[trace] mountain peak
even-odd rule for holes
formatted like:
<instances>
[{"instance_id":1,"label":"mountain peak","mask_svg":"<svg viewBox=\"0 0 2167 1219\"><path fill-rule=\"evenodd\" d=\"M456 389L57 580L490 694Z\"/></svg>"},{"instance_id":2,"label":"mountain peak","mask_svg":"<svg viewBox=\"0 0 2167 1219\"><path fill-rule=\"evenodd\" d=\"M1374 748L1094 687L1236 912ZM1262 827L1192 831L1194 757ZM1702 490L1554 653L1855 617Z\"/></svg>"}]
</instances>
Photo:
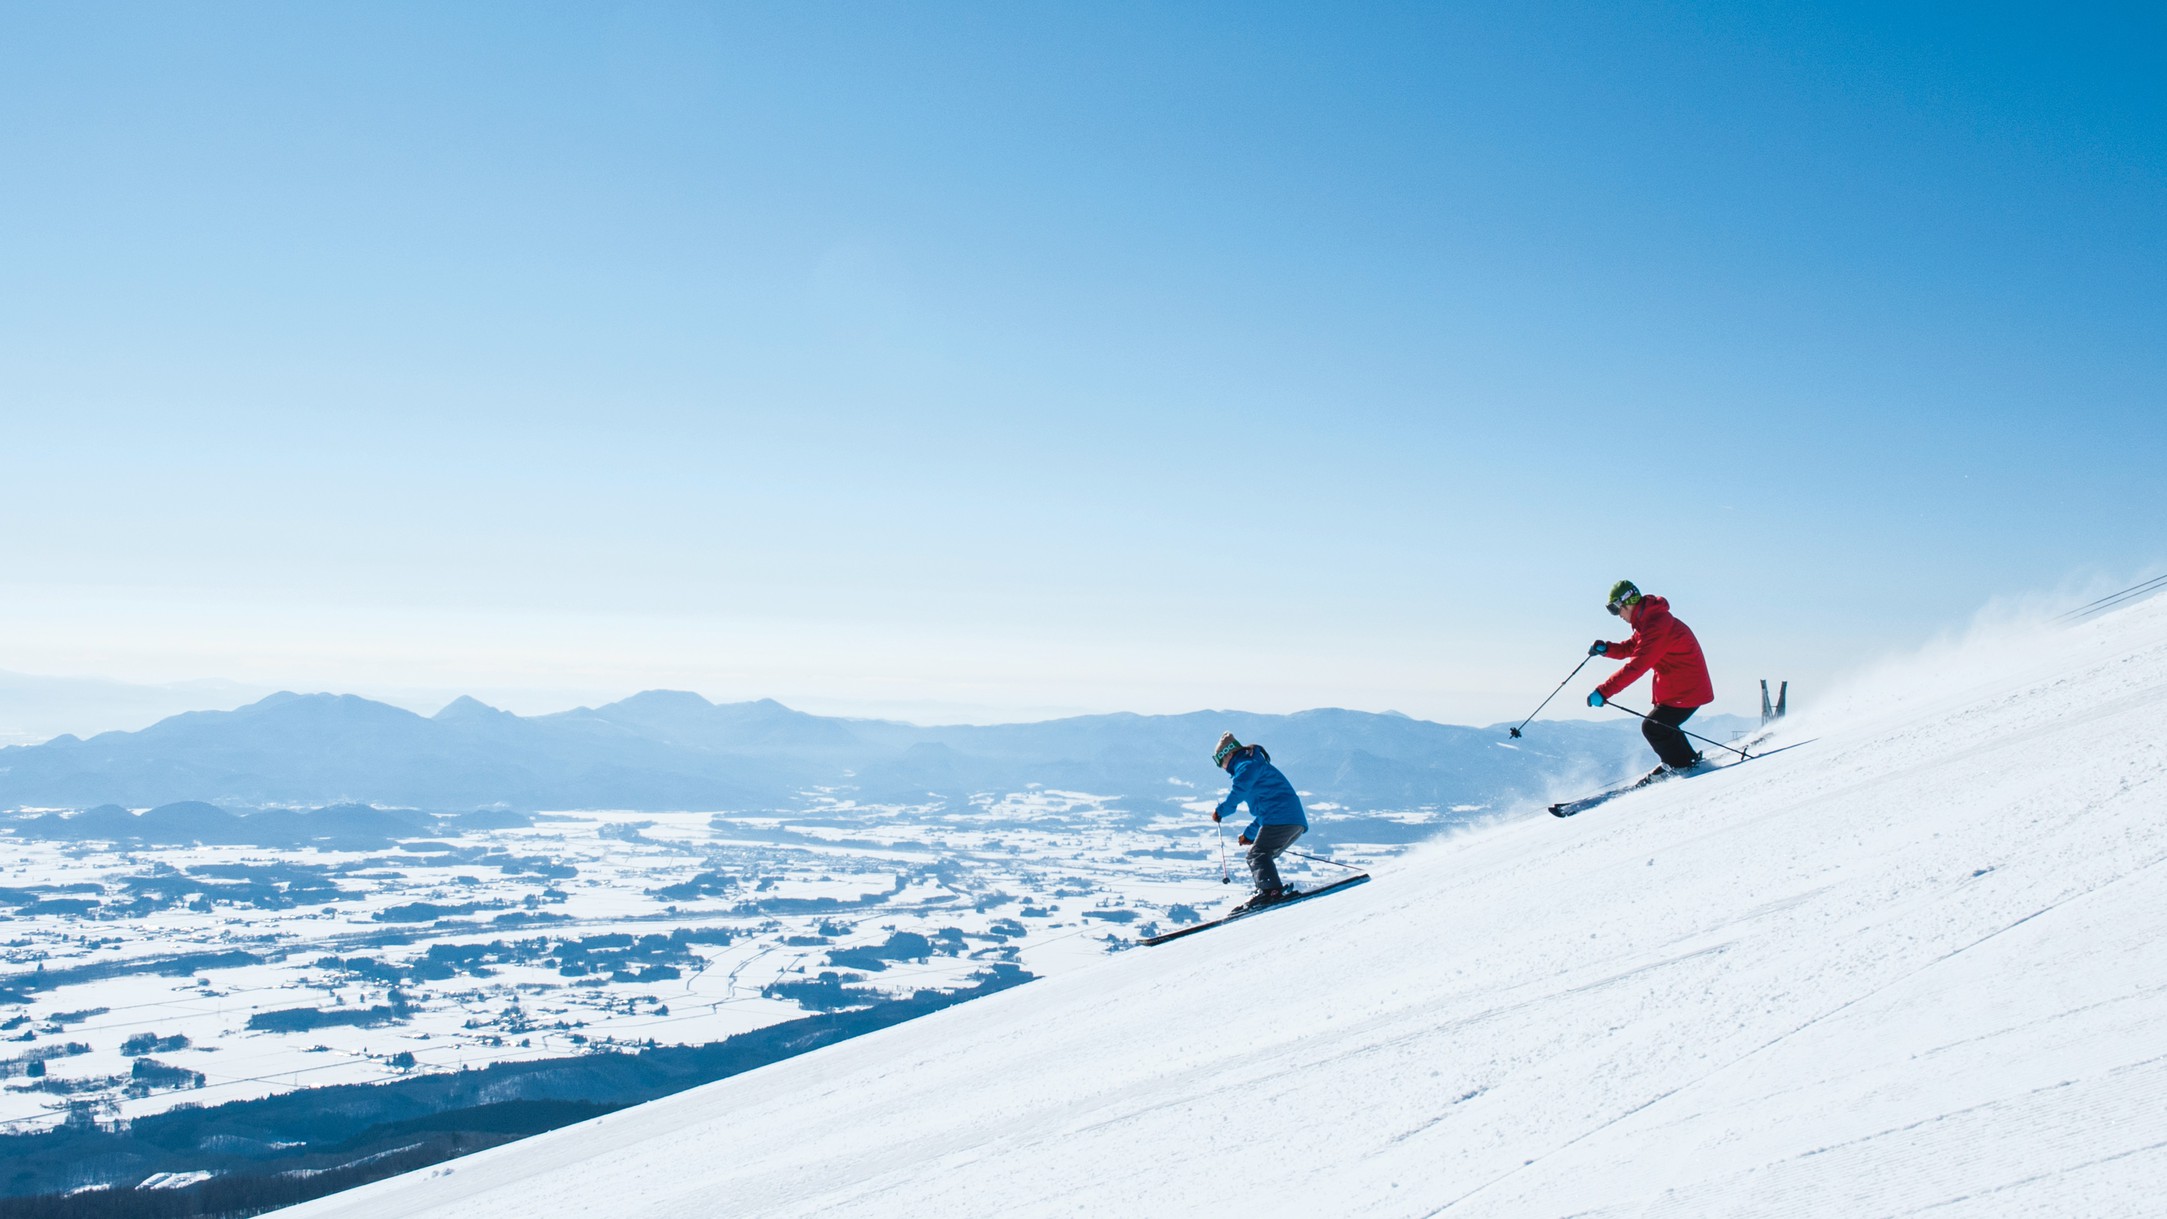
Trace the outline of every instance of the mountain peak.
<instances>
[{"instance_id":1,"label":"mountain peak","mask_svg":"<svg viewBox=\"0 0 2167 1219\"><path fill-rule=\"evenodd\" d=\"M462 695L443 707L430 718L440 722L491 720L516 717L511 713L491 706L467 695Z\"/></svg>"},{"instance_id":2,"label":"mountain peak","mask_svg":"<svg viewBox=\"0 0 2167 1219\"><path fill-rule=\"evenodd\" d=\"M715 705L696 692L661 689L655 689L640 692L621 700L598 707L597 711L679 712L712 710Z\"/></svg>"}]
</instances>

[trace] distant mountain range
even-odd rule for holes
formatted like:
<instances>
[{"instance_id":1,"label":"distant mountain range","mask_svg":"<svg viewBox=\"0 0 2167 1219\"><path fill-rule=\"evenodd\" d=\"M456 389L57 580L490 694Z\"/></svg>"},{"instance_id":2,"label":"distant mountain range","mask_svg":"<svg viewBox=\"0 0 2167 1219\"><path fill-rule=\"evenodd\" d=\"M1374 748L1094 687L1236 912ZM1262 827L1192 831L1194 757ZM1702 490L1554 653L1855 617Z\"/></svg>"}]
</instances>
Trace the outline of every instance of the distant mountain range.
<instances>
[{"instance_id":1,"label":"distant mountain range","mask_svg":"<svg viewBox=\"0 0 2167 1219\"><path fill-rule=\"evenodd\" d=\"M271 688L214 680L158 685L135 684L100 678L55 677L0 671L0 745L42 742L64 732L140 728L177 713L208 707L234 708L268 693Z\"/></svg>"},{"instance_id":2,"label":"distant mountain range","mask_svg":"<svg viewBox=\"0 0 2167 1219\"><path fill-rule=\"evenodd\" d=\"M142 729L0 749L0 807L84 808L107 804L141 807L196 800L233 808L367 805L432 810L592 808L741 811L796 809L813 790L878 803L962 802L974 794L1021 791L1033 784L1148 803L1224 786L1207 755L1221 730L1264 744L1299 787L1317 799L1365 810L1488 805L1541 794L1568 771L1617 773L1645 749L1628 723L1544 722L1509 744L1502 729L1450 726L1398 716L1327 708L1280 716L1206 710L1177 716L1099 715L1011 725L931 727L804 714L769 700L717 705L693 693L656 690L599 707L524 718L463 697L430 717L352 695L279 693L235 710L184 712ZM1715 716L1710 726L1739 731L1748 721Z\"/></svg>"}]
</instances>

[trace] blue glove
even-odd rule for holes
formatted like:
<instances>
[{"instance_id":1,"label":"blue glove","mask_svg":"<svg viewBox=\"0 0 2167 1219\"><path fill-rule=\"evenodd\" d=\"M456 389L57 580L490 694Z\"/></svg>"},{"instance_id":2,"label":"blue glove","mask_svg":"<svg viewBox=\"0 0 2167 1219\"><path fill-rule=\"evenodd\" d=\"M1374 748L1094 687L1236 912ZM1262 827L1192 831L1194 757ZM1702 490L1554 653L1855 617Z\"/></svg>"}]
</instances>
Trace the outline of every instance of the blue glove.
<instances>
[{"instance_id":1,"label":"blue glove","mask_svg":"<svg viewBox=\"0 0 2167 1219\"><path fill-rule=\"evenodd\" d=\"M1604 695L1599 691L1595 691L1590 693L1587 699L1587 705L1592 708L1596 708L1604 706L1606 702Z\"/></svg>"},{"instance_id":2,"label":"blue glove","mask_svg":"<svg viewBox=\"0 0 2167 1219\"><path fill-rule=\"evenodd\" d=\"M1608 646L1607 642L1601 641L1595 641L1589 648L1588 655L1591 656L1603 655L1607 653Z\"/></svg>"}]
</instances>

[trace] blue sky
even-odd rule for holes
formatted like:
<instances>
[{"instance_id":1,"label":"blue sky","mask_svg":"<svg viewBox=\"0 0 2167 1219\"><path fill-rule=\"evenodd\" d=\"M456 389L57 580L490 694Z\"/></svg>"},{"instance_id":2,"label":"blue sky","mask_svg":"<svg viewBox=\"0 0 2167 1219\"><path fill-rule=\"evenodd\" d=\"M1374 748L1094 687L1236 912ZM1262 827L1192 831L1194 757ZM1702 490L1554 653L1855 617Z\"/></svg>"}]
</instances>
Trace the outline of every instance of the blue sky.
<instances>
[{"instance_id":1,"label":"blue sky","mask_svg":"<svg viewBox=\"0 0 2167 1219\"><path fill-rule=\"evenodd\" d=\"M921 719L1008 719L1074 710L1355 706L1472 722L1516 719L1610 626L1600 596L1621 575L1668 595L1709 646L1724 709L1745 710L1760 676L1813 683L1959 622L1993 597L2102 589L2166 570L2167 29L2157 8L1651 5L373 5L10 5L0 23L0 386L9 523L0 548L0 669L151 680L208 677L409 697L471 689L525 710L658 686Z\"/></svg>"}]
</instances>

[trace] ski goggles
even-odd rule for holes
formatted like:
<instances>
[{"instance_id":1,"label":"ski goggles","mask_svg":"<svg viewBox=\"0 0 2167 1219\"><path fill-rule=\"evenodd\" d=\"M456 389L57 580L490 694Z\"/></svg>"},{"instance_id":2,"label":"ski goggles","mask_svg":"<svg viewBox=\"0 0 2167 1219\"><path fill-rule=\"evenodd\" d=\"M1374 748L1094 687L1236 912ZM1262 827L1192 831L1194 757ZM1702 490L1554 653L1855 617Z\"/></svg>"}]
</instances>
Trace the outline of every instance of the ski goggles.
<instances>
[{"instance_id":1,"label":"ski goggles","mask_svg":"<svg viewBox=\"0 0 2167 1219\"><path fill-rule=\"evenodd\" d=\"M1638 602L1642 599L1638 593L1607 603L1606 609L1609 613L1615 616L1621 615L1624 608Z\"/></svg>"},{"instance_id":2,"label":"ski goggles","mask_svg":"<svg viewBox=\"0 0 2167 1219\"><path fill-rule=\"evenodd\" d=\"M1216 749L1213 756L1214 765L1224 767L1228 757L1241 748L1240 743L1230 740Z\"/></svg>"}]
</instances>

